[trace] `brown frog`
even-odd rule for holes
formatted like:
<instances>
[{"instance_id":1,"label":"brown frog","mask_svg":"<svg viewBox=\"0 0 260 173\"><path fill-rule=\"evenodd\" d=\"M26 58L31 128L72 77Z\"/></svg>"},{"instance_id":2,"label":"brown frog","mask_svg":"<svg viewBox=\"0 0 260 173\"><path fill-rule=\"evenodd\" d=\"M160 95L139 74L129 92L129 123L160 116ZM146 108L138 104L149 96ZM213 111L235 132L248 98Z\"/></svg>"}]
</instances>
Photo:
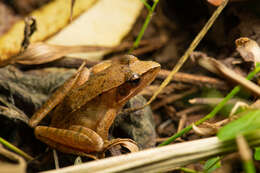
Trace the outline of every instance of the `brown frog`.
<instances>
[{"instance_id":1,"label":"brown frog","mask_svg":"<svg viewBox=\"0 0 260 173\"><path fill-rule=\"evenodd\" d=\"M140 92L145 87L151 83L155 78L160 69L160 65L158 63L151 61L139 61L135 56L126 55L118 60L101 63L93 67L88 78L88 73L83 66L81 67L76 75L65 83L43 106L43 107L38 110L29 121L30 126L35 127L35 134L38 139L52 147L64 152L84 156L90 156L98 153L102 153L109 146L121 143L123 140L134 144L134 141L127 139L115 139L108 141L108 132L117 114L128 100ZM48 113L51 117L51 121L50 126L36 126Z\"/></svg>"}]
</instances>

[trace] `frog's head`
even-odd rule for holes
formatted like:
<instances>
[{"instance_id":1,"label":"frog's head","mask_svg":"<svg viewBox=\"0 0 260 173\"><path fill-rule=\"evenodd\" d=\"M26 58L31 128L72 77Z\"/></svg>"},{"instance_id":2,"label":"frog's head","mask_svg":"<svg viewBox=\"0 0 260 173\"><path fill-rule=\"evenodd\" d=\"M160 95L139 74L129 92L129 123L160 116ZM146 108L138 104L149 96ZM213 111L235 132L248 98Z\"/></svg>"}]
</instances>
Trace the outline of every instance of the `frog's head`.
<instances>
[{"instance_id":1,"label":"frog's head","mask_svg":"<svg viewBox=\"0 0 260 173\"><path fill-rule=\"evenodd\" d=\"M139 93L142 89L148 85L154 80L160 69L160 64L153 61L143 61L139 60L135 57L130 55L125 56L111 61L106 61L96 65L92 69L92 73L90 76L89 80L80 86L74 89L69 93L65 99L67 104L74 110L78 109L89 101L97 97L102 95L108 96L109 101L114 104L120 107L126 103L129 99ZM108 93L112 93L113 97L109 98ZM76 97L77 101L74 101Z\"/></svg>"},{"instance_id":2,"label":"frog's head","mask_svg":"<svg viewBox=\"0 0 260 173\"><path fill-rule=\"evenodd\" d=\"M127 73L125 82L120 85L117 89L117 103L122 104L123 104L127 101L132 97L139 93L142 89L149 85L155 78L160 70L160 66L161 65L156 62L152 61L142 61L131 55L126 55L126 56L120 59L120 63L126 65L127 67L128 73Z\"/></svg>"}]
</instances>

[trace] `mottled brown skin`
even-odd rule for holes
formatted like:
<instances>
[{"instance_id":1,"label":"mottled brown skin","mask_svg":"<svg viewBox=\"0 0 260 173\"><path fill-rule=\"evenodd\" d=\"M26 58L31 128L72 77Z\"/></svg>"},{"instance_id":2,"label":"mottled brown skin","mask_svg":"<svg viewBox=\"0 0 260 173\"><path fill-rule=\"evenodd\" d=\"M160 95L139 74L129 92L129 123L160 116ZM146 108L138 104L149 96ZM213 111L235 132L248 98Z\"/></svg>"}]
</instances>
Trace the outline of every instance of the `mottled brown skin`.
<instances>
[{"instance_id":1,"label":"mottled brown skin","mask_svg":"<svg viewBox=\"0 0 260 173\"><path fill-rule=\"evenodd\" d=\"M131 141L130 139L115 139L108 142L108 132L118 112L130 98L134 96L153 81L160 69L160 65L158 63L150 61L141 61L133 56L126 56L118 60L110 61L97 65L92 68L92 73L87 81L80 81L81 84L75 83L71 90L67 92L64 99L56 107L53 111L49 113L52 118L50 126L37 126L35 129L35 134L37 138L51 146L63 152L86 156L90 154L101 153L106 147L124 140ZM34 115L29 122L31 126L36 126L35 124L41 120L46 115Z\"/></svg>"}]
</instances>

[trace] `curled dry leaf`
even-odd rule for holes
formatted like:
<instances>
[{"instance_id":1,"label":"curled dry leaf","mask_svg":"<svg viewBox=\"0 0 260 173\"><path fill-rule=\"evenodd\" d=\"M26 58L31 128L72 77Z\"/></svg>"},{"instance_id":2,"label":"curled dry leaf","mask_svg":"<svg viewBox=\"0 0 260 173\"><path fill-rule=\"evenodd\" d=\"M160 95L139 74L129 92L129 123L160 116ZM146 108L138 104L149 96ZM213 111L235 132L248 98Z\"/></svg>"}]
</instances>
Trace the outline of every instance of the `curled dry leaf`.
<instances>
[{"instance_id":1,"label":"curled dry leaf","mask_svg":"<svg viewBox=\"0 0 260 173\"><path fill-rule=\"evenodd\" d=\"M192 128L196 134L200 135L201 136L208 136L213 135L217 133L217 130L213 128L205 127L207 128L201 127L199 127L194 124L193 123Z\"/></svg>"},{"instance_id":2,"label":"curled dry leaf","mask_svg":"<svg viewBox=\"0 0 260 173\"><path fill-rule=\"evenodd\" d=\"M113 142L110 141L109 143L111 143L105 147L103 153L109 149L115 146L120 145L126 148L131 152L135 152L139 151L139 150L138 146L136 142L130 139L123 139L117 138L119 139L114 139L114 141L112 140Z\"/></svg>"},{"instance_id":3,"label":"curled dry leaf","mask_svg":"<svg viewBox=\"0 0 260 173\"><path fill-rule=\"evenodd\" d=\"M23 64L30 65L41 64L53 61L58 59L68 54L73 53L91 52L95 51L108 50L112 49L111 47L91 46L67 46L53 45L45 43L40 42L38 43L32 44L21 54L13 58L13 63L16 62Z\"/></svg>"},{"instance_id":4,"label":"curled dry leaf","mask_svg":"<svg viewBox=\"0 0 260 173\"><path fill-rule=\"evenodd\" d=\"M237 39L235 43L236 43L237 50L240 54L244 61L248 62L254 62L255 64L260 62L260 48L256 41L253 40L246 37L242 37L238 39Z\"/></svg>"}]
</instances>

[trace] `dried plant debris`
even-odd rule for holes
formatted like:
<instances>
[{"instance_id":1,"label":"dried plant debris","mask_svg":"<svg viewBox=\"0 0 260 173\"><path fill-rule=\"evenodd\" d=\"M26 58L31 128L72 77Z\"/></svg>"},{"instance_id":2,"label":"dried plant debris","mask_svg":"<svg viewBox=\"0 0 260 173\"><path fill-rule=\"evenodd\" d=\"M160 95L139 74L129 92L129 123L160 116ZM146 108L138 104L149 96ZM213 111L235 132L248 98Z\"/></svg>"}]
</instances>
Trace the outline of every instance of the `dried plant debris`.
<instances>
[{"instance_id":1,"label":"dried plant debris","mask_svg":"<svg viewBox=\"0 0 260 173\"><path fill-rule=\"evenodd\" d=\"M244 77L252 69L252 65L258 63L260 57L258 44L260 39L260 20L256 15L260 13L246 6L253 1L231 0L229 4L216 23L197 48L201 52L193 52L191 58L206 65L206 70L191 61L187 62L182 68L182 72L177 73L171 82L152 104L153 114L149 107L126 115L118 116L110 131L110 139L121 137L129 137L138 143L140 149L150 148L167 139L173 134L180 131L188 125L201 119L208 113L208 109L223 100L223 96L235 85L239 84L258 94L251 96L231 99L226 105L231 107L241 100L246 103L252 103L259 94L259 86L246 83ZM28 172L36 172L55 168L51 149L45 152L47 146L34 138L33 130L27 126L28 119L63 82L74 74L76 70L63 71L56 69L44 69L49 66L72 68L78 68L84 60L76 56L72 58L62 57L68 53L73 53L82 48L40 42L36 42L33 34L31 43L24 53L17 56L12 56L12 60L2 66L15 63L16 67L10 65L0 69L0 125L6 127L1 130L1 135L37 159L28 164ZM140 46L133 53L144 59L150 59L155 58L163 67L156 82L141 92L148 98L159 88L160 82L168 76L170 72L168 69L174 66L191 41L216 7L208 4L206 0L192 1L188 0L178 1L165 0L159 3L165 4L154 15L145 33L145 39L141 41ZM178 142L188 141L215 134L222 125L230 122L230 118L224 117L225 113L221 112L213 120L198 126L193 125L193 130L179 138ZM104 58L110 58L126 52L132 45L146 17L146 9L144 9L131 35L127 37L125 42L119 46L112 49L104 46L104 51L112 52ZM128 152L125 148L136 149L132 142L124 141L126 147L117 145L107 147L106 156L116 156ZM76 156L62 153L58 151L56 161L58 161L61 168L74 164ZM144 105L146 101L140 96L136 96L125 107L138 107ZM141 169L151 165L153 171L159 167L164 168L167 160L172 163L180 157L171 162L168 158L161 161L137 167ZM66 20L68 24L71 11L71 3L75 3L75 8L80 0L71 0L67 2ZM205 97L204 88L210 90L219 89L220 96ZM28 13L32 1L36 2L38 0L23 0L17 5L27 2L27 8L20 5L23 14ZM192 164L188 167L201 171L203 166L196 161L196 165ZM221 168L223 172L239 172L233 167L234 163L230 168ZM210 4L219 5L223 0L208 0ZM101 45L90 39L83 39L83 43L89 42L93 45ZM158 158L173 153L168 151L158 154ZM93 35L104 41L102 34L91 34L88 38ZM186 154L183 158L186 166L190 154ZM81 28L82 32L77 30L80 38L87 28ZM40 123L49 124L48 116ZM111 166L111 160L107 166L101 165L103 170ZM97 62L87 61L87 66L91 66ZM22 43L22 38L18 37L17 45ZM233 41L238 38L236 42L237 47L236 51ZM20 32L15 34L23 35L23 26ZM153 153L152 157L148 155L148 160L155 158ZM184 145L188 149L195 147L192 143L191 147ZM65 37L70 34L68 29L65 33ZM236 165L241 165L237 158ZM88 161L84 156L82 162ZM28 71L35 68L43 68L36 70ZM102 2L110 2L110 0L102 0ZM204 145L209 144L207 138ZM178 148L174 148L173 152L177 152ZM20 71L17 67L27 71ZM124 154L123 159L129 156ZM70 23L77 24L75 20ZM181 146L179 151L184 151ZM134 157L133 163L138 158ZM164 21L160 15L164 15ZM116 160L117 164L122 163ZM118 42L113 39L113 43ZM216 151L211 149L211 153ZM237 168L241 173L241 168ZM13 28L10 33L14 32ZM159 166L155 165L160 162Z\"/></svg>"},{"instance_id":2,"label":"dried plant debris","mask_svg":"<svg viewBox=\"0 0 260 173\"><path fill-rule=\"evenodd\" d=\"M0 114L3 115L4 115L10 119L23 121L24 123L28 124L28 120L29 120L27 116L25 115L23 111L22 111L18 108L13 105L2 98L0 96L0 102L2 105L0 107Z\"/></svg>"},{"instance_id":3,"label":"dried plant debris","mask_svg":"<svg viewBox=\"0 0 260 173\"><path fill-rule=\"evenodd\" d=\"M62 58L66 55L71 53L86 52L92 52L108 50L112 50L112 48L110 47L94 46L65 46L46 44L48 43L37 42L39 43L34 43L32 44L25 50L22 49L20 54L17 55L9 58L3 61L0 61L0 67L3 67L10 64L14 64L16 63L26 65L36 65L48 63Z\"/></svg>"},{"instance_id":4,"label":"dried plant debris","mask_svg":"<svg viewBox=\"0 0 260 173\"><path fill-rule=\"evenodd\" d=\"M236 42L237 51L239 52L244 61L248 62L254 62L254 64L259 63L260 63L260 48L256 41L255 41L251 39L246 37L244 37L237 39Z\"/></svg>"},{"instance_id":5,"label":"dried plant debris","mask_svg":"<svg viewBox=\"0 0 260 173\"><path fill-rule=\"evenodd\" d=\"M26 17L24 21L25 21L24 36L24 38L21 44L21 48L20 52L22 52L27 49L30 43L30 38L35 31L37 30L37 26L36 21L34 17L28 16L30 17Z\"/></svg>"},{"instance_id":6,"label":"dried plant debris","mask_svg":"<svg viewBox=\"0 0 260 173\"><path fill-rule=\"evenodd\" d=\"M241 76L234 71L228 68L223 64L219 61L212 58L208 58L204 57L198 60L199 64L210 71L215 73L221 76L223 76L242 86L248 90L252 92L258 96L260 96L260 87L252 82L246 79L245 77Z\"/></svg>"},{"instance_id":7,"label":"dried plant debris","mask_svg":"<svg viewBox=\"0 0 260 173\"><path fill-rule=\"evenodd\" d=\"M0 146L0 168L1 172L10 173L25 173L26 171L26 164L25 160L16 154L11 152L6 149L1 145Z\"/></svg>"},{"instance_id":8,"label":"dried plant debris","mask_svg":"<svg viewBox=\"0 0 260 173\"><path fill-rule=\"evenodd\" d=\"M29 14L29 16L32 16L36 18L38 28L34 35L32 36L31 40L32 44L34 42L41 41L49 37L59 31L69 23L70 13L70 5L67 1L59 0L53 0L53 1ZM16 54L20 51L23 38L24 23L22 20L14 24L11 29L4 35L0 39L0 60L3 61ZM73 18L79 16L83 12L88 9L94 4L96 0L87 0L89 1L81 0L77 0L74 9Z\"/></svg>"}]
</instances>

